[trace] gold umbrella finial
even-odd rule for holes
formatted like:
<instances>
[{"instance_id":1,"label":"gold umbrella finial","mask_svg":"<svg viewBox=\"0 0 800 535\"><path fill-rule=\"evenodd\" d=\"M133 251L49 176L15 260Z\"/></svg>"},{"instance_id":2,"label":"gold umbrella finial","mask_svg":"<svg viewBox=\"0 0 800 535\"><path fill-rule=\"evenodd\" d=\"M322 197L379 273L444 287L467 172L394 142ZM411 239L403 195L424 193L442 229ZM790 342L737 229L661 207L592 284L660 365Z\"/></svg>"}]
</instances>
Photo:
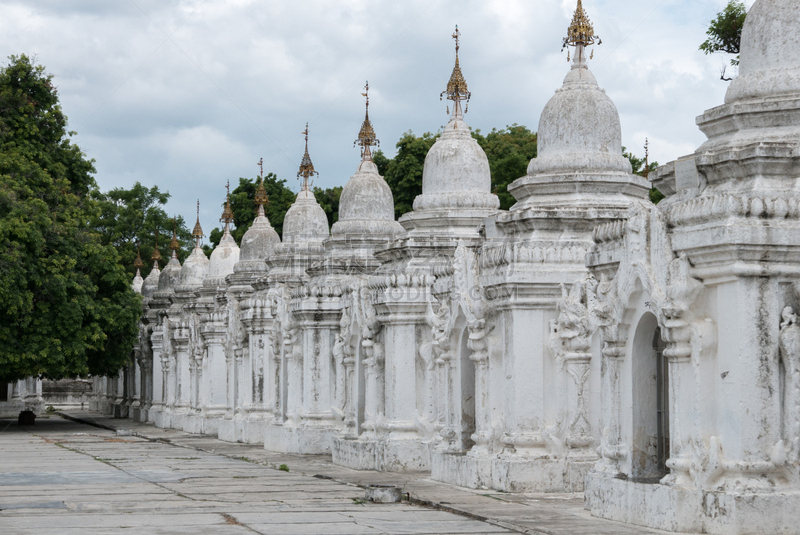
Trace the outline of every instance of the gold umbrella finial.
<instances>
[{"instance_id":1,"label":"gold umbrella finial","mask_svg":"<svg viewBox=\"0 0 800 535\"><path fill-rule=\"evenodd\" d=\"M180 244L177 237L177 222L176 217L173 217L173 235L168 248L172 251L171 258L177 258L177 250L180 249Z\"/></svg>"},{"instance_id":2,"label":"gold umbrella finial","mask_svg":"<svg viewBox=\"0 0 800 535\"><path fill-rule=\"evenodd\" d=\"M584 63L583 51L585 48L596 44L601 46L602 42L600 37L594 34L594 29L592 24L582 5L582 0L578 0L576 10L566 36L563 41L562 51L566 48L572 46L576 47L575 59L576 63ZM593 50L590 57L593 57ZM570 59L568 52L568 62Z\"/></svg>"},{"instance_id":3,"label":"gold umbrella finial","mask_svg":"<svg viewBox=\"0 0 800 535\"><path fill-rule=\"evenodd\" d=\"M468 86L460 68L459 54L461 33L457 25L455 31L452 37L455 41L456 56L455 57L455 65L445 91L440 94L440 101L446 95L448 100L454 101L453 116L454 119L462 116L461 101L469 102L471 95L468 89ZM467 104L463 113L467 112L468 108ZM446 112L450 113L449 106Z\"/></svg>"},{"instance_id":4,"label":"gold umbrella finial","mask_svg":"<svg viewBox=\"0 0 800 535\"><path fill-rule=\"evenodd\" d=\"M306 122L306 128L302 133L305 137L305 152L298 171L297 177L298 179L303 178L302 191L310 191L310 183L309 181L312 176L320 174L315 169L310 157L308 149L309 131L309 126Z\"/></svg>"},{"instance_id":5,"label":"gold umbrella finial","mask_svg":"<svg viewBox=\"0 0 800 535\"><path fill-rule=\"evenodd\" d=\"M158 241L159 233L156 229L155 236L155 246L153 251L151 255L151 259L154 263L154 268L158 269L158 262L162 260L162 256L159 250L158 245Z\"/></svg>"},{"instance_id":6,"label":"gold umbrella finial","mask_svg":"<svg viewBox=\"0 0 800 535\"><path fill-rule=\"evenodd\" d=\"M192 235L196 242L196 247L201 247L202 239L204 236L202 228L199 219L200 203L198 198L197 203L197 217L196 224L193 230Z\"/></svg>"},{"instance_id":7,"label":"gold umbrella finial","mask_svg":"<svg viewBox=\"0 0 800 535\"><path fill-rule=\"evenodd\" d=\"M362 161L372 160L372 156L371 147L375 146L379 147L380 143L376 136L374 129L368 115L369 103L369 85L367 81L365 88L366 93L362 93L366 100L366 115L357 139L353 146L358 145L362 147L361 151L362 155Z\"/></svg>"},{"instance_id":8,"label":"gold umbrella finial","mask_svg":"<svg viewBox=\"0 0 800 535\"><path fill-rule=\"evenodd\" d=\"M264 186L263 175L263 158L261 158L259 162L260 170L259 183L256 189L254 197L255 203L258 207L257 217L263 216L265 215L264 206L269 204L269 197Z\"/></svg>"},{"instance_id":9,"label":"gold umbrella finial","mask_svg":"<svg viewBox=\"0 0 800 535\"><path fill-rule=\"evenodd\" d=\"M140 243L137 239L137 255L133 265L136 269L138 275L141 268L144 267L144 263L142 260L140 253Z\"/></svg>"},{"instance_id":10,"label":"gold umbrella finial","mask_svg":"<svg viewBox=\"0 0 800 535\"><path fill-rule=\"evenodd\" d=\"M234 220L234 215L231 208L230 203L230 183L228 179L226 187L226 204L220 220L225 225L224 230L229 231L229 226Z\"/></svg>"}]
</instances>

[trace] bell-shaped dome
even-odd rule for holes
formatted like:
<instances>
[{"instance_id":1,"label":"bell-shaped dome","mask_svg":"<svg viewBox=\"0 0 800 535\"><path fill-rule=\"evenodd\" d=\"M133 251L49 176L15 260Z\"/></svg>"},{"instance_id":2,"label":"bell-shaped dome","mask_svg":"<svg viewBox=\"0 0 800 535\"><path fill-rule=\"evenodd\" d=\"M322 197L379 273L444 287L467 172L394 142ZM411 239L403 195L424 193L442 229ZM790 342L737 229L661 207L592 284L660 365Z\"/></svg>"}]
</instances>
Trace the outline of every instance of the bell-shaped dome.
<instances>
[{"instance_id":1,"label":"bell-shaped dome","mask_svg":"<svg viewBox=\"0 0 800 535\"><path fill-rule=\"evenodd\" d=\"M790 94L800 92L800 3L795 0L757 0L747 15L741 38L739 75L732 83L725 98L728 103L740 100Z\"/></svg>"},{"instance_id":2,"label":"bell-shaped dome","mask_svg":"<svg viewBox=\"0 0 800 535\"><path fill-rule=\"evenodd\" d=\"M141 290L142 295L147 298L152 297L154 293L158 290L160 274L160 271L157 264L155 264L143 283Z\"/></svg>"},{"instance_id":3,"label":"bell-shaped dome","mask_svg":"<svg viewBox=\"0 0 800 535\"><path fill-rule=\"evenodd\" d=\"M622 154L620 117L616 107L604 91L599 87L595 78L586 65L585 53L576 53L576 59L562 86L546 105L541 116L538 131L538 156L530 161L528 175L551 173L598 172L611 172L632 173L631 164Z\"/></svg>"},{"instance_id":4,"label":"bell-shaped dome","mask_svg":"<svg viewBox=\"0 0 800 535\"><path fill-rule=\"evenodd\" d=\"M176 287L179 282L180 275L182 268L176 254L173 254L170 260L160 274L158 282L158 291L161 292L167 291Z\"/></svg>"},{"instance_id":5,"label":"bell-shaped dome","mask_svg":"<svg viewBox=\"0 0 800 535\"><path fill-rule=\"evenodd\" d=\"M223 236L219 244L213 251L210 259L207 280L215 281L218 279L223 279L234 272L234 267L239 260L240 250L238 246L226 226Z\"/></svg>"},{"instance_id":6,"label":"bell-shaped dome","mask_svg":"<svg viewBox=\"0 0 800 535\"><path fill-rule=\"evenodd\" d=\"M272 253L276 245L280 244L280 237L271 225L268 219L264 214L263 207L259 207L259 211L258 215L251 226L242 237L241 250L239 258L240 261L263 261Z\"/></svg>"},{"instance_id":7,"label":"bell-shaped dome","mask_svg":"<svg viewBox=\"0 0 800 535\"><path fill-rule=\"evenodd\" d=\"M423 173L422 192L414 201L414 211L441 208L482 208L495 209L499 208L499 199L491 193L491 172L486 154L471 134L469 128L460 115L455 115L445 128L443 133L430 150L425 160Z\"/></svg>"},{"instance_id":8,"label":"bell-shaped dome","mask_svg":"<svg viewBox=\"0 0 800 535\"><path fill-rule=\"evenodd\" d=\"M198 244L193 250L189 257L185 261L181 269L179 279L179 285L187 287L197 287L201 286L204 280L208 275L210 261Z\"/></svg>"},{"instance_id":9,"label":"bell-shaped dome","mask_svg":"<svg viewBox=\"0 0 800 535\"><path fill-rule=\"evenodd\" d=\"M332 234L340 234L360 233L390 235L403 232L403 228L394 218L394 202L392 193L387 183L378 173L377 166L369 159L365 159L360 164L357 171L344 187L340 197L339 212L339 220L333 225Z\"/></svg>"},{"instance_id":10,"label":"bell-shaped dome","mask_svg":"<svg viewBox=\"0 0 800 535\"><path fill-rule=\"evenodd\" d=\"M304 188L299 192L295 201L286 213L283 224L283 243L320 242L329 236L328 220L324 211L317 202L312 192Z\"/></svg>"},{"instance_id":11,"label":"bell-shaped dome","mask_svg":"<svg viewBox=\"0 0 800 535\"><path fill-rule=\"evenodd\" d=\"M144 281L139 270L138 267L135 276L132 282L131 286L134 292L141 294L142 292L142 288Z\"/></svg>"}]
</instances>

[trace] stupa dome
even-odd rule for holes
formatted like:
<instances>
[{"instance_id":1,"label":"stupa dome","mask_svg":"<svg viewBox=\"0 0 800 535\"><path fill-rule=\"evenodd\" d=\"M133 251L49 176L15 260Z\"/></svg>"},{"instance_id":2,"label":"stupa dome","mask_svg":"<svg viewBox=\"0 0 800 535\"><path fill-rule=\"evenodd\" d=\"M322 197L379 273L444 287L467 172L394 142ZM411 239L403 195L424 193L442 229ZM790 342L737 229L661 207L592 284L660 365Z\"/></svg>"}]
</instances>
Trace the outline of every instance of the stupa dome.
<instances>
[{"instance_id":1,"label":"stupa dome","mask_svg":"<svg viewBox=\"0 0 800 535\"><path fill-rule=\"evenodd\" d=\"M136 273L131 286L134 292L141 294L142 292L142 288L144 281L140 274L140 270L138 268Z\"/></svg>"},{"instance_id":2,"label":"stupa dome","mask_svg":"<svg viewBox=\"0 0 800 535\"><path fill-rule=\"evenodd\" d=\"M423 170L422 193L414 200L414 211L435 208L482 208L495 209L499 208L499 199L491 193L491 175L488 159L485 153L471 134L468 126L460 116L451 119L440 138L436 141L426 157Z\"/></svg>"},{"instance_id":3,"label":"stupa dome","mask_svg":"<svg viewBox=\"0 0 800 535\"><path fill-rule=\"evenodd\" d=\"M179 286L196 287L202 285L203 281L208 275L210 261L198 244L193 250L189 257L185 261L181 269L179 280Z\"/></svg>"},{"instance_id":4,"label":"stupa dome","mask_svg":"<svg viewBox=\"0 0 800 535\"><path fill-rule=\"evenodd\" d=\"M245 233L242 238L241 249L239 261L262 261L271 255L276 245L280 244L280 238L272 226L260 207L259 214L256 218L251 226Z\"/></svg>"},{"instance_id":5,"label":"stupa dome","mask_svg":"<svg viewBox=\"0 0 800 535\"><path fill-rule=\"evenodd\" d=\"M207 279L209 283L213 284L233 273L234 273L234 268L240 257L240 250L230 232L230 226L234 220L234 215L231 209L229 197L228 193L224 210L220 220L223 224L223 235L220 242L211 254ZM227 187L229 191L229 183Z\"/></svg>"},{"instance_id":6,"label":"stupa dome","mask_svg":"<svg viewBox=\"0 0 800 535\"><path fill-rule=\"evenodd\" d=\"M209 267L207 278L211 280L222 279L234 272L234 267L239 260L240 250L238 246L230 233L227 229L227 227L219 244L213 251L210 258Z\"/></svg>"},{"instance_id":7,"label":"stupa dome","mask_svg":"<svg viewBox=\"0 0 800 535\"><path fill-rule=\"evenodd\" d=\"M310 190L304 189L299 192L295 201L285 215L283 226L283 243L296 243L308 241L321 241L329 236L328 220L324 211L318 203Z\"/></svg>"},{"instance_id":8,"label":"stupa dome","mask_svg":"<svg viewBox=\"0 0 800 535\"><path fill-rule=\"evenodd\" d=\"M339 220L333 225L332 234L364 233L371 234L394 234L403 232L402 226L394 219L394 202L392 193L387 183L378 173L377 166L369 159L365 159L359 166L357 171L344 187L340 197L339 212Z\"/></svg>"},{"instance_id":9,"label":"stupa dome","mask_svg":"<svg viewBox=\"0 0 800 535\"><path fill-rule=\"evenodd\" d=\"M158 291L161 292L176 288L179 281L182 268L177 256L173 256L159 275L158 284Z\"/></svg>"},{"instance_id":10,"label":"stupa dome","mask_svg":"<svg viewBox=\"0 0 800 535\"><path fill-rule=\"evenodd\" d=\"M145 279L141 289L141 292L144 297L152 297L154 293L158 290L159 285L160 271L156 263L148 275Z\"/></svg>"},{"instance_id":11,"label":"stupa dome","mask_svg":"<svg viewBox=\"0 0 800 535\"><path fill-rule=\"evenodd\" d=\"M800 92L800 3L795 0L757 0L747 15L741 38L739 75L732 83L726 95L726 103L745 99L769 97Z\"/></svg>"},{"instance_id":12,"label":"stupa dome","mask_svg":"<svg viewBox=\"0 0 800 535\"><path fill-rule=\"evenodd\" d=\"M576 54L576 59L562 86L546 105L541 116L538 131L538 156L530 161L528 175L565 172L611 172L632 173L631 164L622 154L620 118L616 106L598 84L585 62L585 52Z\"/></svg>"}]
</instances>

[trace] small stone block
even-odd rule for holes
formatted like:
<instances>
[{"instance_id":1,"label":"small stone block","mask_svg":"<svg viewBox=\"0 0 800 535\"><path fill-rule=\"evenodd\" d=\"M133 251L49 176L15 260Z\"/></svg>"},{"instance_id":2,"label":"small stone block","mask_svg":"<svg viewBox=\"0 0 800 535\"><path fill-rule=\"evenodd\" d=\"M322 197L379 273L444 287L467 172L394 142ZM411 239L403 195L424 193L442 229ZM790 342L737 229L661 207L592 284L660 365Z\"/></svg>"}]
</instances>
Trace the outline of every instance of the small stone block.
<instances>
[{"instance_id":1,"label":"small stone block","mask_svg":"<svg viewBox=\"0 0 800 535\"><path fill-rule=\"evenodd\" d=\"M401 488L392 486L371 485L366 488L365 500L375 503L397 503L401 501L402 497Z\"/></svg>"},{"instance_id":2,"label":"small stone block","mask_svg":"<svg viewBox=\"0 0 800 535\"><path fill-rule=\"evenodd\" d=\"M119 436L133 436L134 434L133 430L127 429L120 429L116 430L116 435Z\"/></svg>"},{"instance_id":3,"label":"small stone block","mask_svg":"<svg viewBox=\"0 0 800 535\"><path fill-rule=\"evenodd\" d=\"M676 189L679 191L699 187L700 183L700 179L696 165L696 161L694 157L675 161L675 177Z\"/></svg>"}]
</instances>

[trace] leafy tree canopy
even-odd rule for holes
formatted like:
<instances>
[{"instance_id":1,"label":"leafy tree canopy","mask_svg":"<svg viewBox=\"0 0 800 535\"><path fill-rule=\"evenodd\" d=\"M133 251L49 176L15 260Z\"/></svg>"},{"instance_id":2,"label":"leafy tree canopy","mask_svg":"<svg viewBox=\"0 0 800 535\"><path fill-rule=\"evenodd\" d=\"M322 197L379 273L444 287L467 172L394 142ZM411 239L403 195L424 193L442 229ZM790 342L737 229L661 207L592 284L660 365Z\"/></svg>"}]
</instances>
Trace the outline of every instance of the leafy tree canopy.
<instances>
[{"instance_id":1,"label":"leafy tree canopy","mask_svg":"<svg viewBox=\"0 0 800 535\"><path fill-rule=\"evenodd\" d=\"M315 186L312 190L317 201L325 212L328 219L328 223L330 228L338 219L339 202L343 187L341 186L334 186L336 187L323 189Z\"/></svg>"},{"instance_id":2,"label":"leafy tree canopy","mask_svg":"<svg viewBox=\"0 0 800 535\"><path fill-rule=\"evenodd\" d=\"M9 64L0 69L0 384L34 375L56 379L87 374L114 374L127 362L136 337L141 310L139 296L132 291L128 274L119 262L119 255L113 246L104 244L90 223L100 216L100 207L93 197L96 193L93 164L71 140L66 130L67 119L60 107L52 77L25 55L9 57Z\"/></svg>"},{"instance_id":3,"label":"leafy tree canopy","mask_svg":"<svg viewBox=\"0 0 800 535\"><path fill-rule=\"evenodd\" d=\"M729 0L727 6L712 20L706 33L708 37L705 42L701 44L700 50L707 54L721 52L738 55L731 60L731 65L739 65L739 56L742 31L746 17L746 6L742 0Z\"/></svg>"},{"instance_id":4,"label":"leafy tree canopy","mask_svg":"<svg viewBox=\"0 0 800 535\"><path fill-rule=\"evenodd\" d=\"M530 160L537 156L537 135L524 126L514 124L502 130L494 129L484 137L479 130L473 131L473 136L487 154L490 166L492 182L492 192L499 196L502 210L510 208L516 201L507 189L510 183L526 174Z\"/></svg>"},{"instance_id":5,"label":"leafy tree canopy","mask_svg":"<svg viewBox=\"0 0 800 535\"><path fill-rule=\"evenodd\" d=\"M137 252L137 243L140 243L140 253L145 265L141 275L146 278L152 268L151 255L155 246L157 231L159 251L165 261L171 257L169 246L173 231L173 217L168 216L163 207L171 196L168 192L161 192L157 186L148 189L137 181L131 189L116 188L106 193L98 193L94 195L98 202L100 213L93 223L94 228L101 234L101 244L114 246L120 255L120 261L132 278L135 273L133 265ZM175 228L181 247L178 251L178 257L182 263L195 245L192 236L182 216L174 216Z\"/></svg>"},{"instance_id":6,"label":"leafy tree canopy","mask_svg":"<svg viewBox=\"0 0 800 535\"><path fill-rule=\"evenodd\" d=\"M237 244L241 244L241 239L244 234L251 226L257 214L257 208L255 204L255 192L260 179L256 178L240 178L238 186L232 191L230 196L231 208L233 212L235 229L231 232ZM282 228L285 215L296 198L296 194L286 185L286 181L277 177L274 173L268 173L264 178L264 185L269 197L269 202L265 207L265 213L274 229L282 236ZM222 228L216 228L211 231L209 239L215 248L222 238ZM226 203L222 200L221 207Z\"/></svg>"},{"instance_id":7,"label":"leafy tree canopy","mask_svg":"<svg viewBox=\"0 0 800 535\"><path fill-rule=\"evenodd\" d=\"M395 145L398 151L394 158L388 159L379 149L372 159L377 166L379 174L383 175L393 194L395 206L395 217L398 218L408 212L412 211L414 199L422 193L422 179L425 156L441 134L426 133L418 137L408 130Z\"/></svg>"}]
</instances>

